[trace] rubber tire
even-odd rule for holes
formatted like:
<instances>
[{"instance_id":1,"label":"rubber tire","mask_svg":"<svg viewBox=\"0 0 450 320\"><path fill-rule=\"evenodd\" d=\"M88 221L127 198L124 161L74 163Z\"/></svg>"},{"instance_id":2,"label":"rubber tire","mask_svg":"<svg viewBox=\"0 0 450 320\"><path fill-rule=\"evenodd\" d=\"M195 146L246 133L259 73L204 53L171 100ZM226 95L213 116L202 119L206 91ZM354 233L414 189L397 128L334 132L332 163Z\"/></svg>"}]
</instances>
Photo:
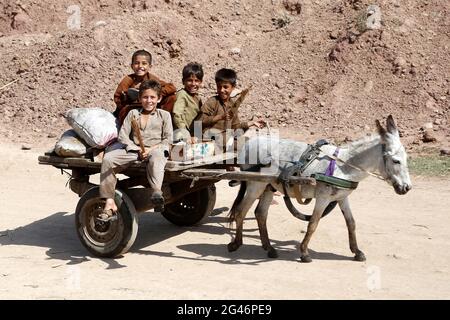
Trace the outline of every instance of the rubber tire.
<instances>
[{"instance_id":1,"label":"rubber tire","mask_svg":"<svg viewBox=\"0 0 450 320\"><path fill-rule=\"evenodd\" d=\"M200 224L209 216L215 205L216 199L216 187L213 185L207 187L185 195L184 197L172 203L166 205L162 214L169 222L179 226L191 226Z\"/></svg>"},{"instance_id":2,"label":"rubber tire","mask_svg":"<svg viewBox=\"0 0 450 320\"><path fill-rule=\"evenodd\" d=\"M82 244L89 252L98 257L109 258L113 258L121 255L128 251L133 244L136 238L138 230L138 224L136 211L133 203L129 197L120 190L116 190L115 197L115 201L118 207L118 219L115 221L103 223L96 220L92 217L86 217L87 214L94 215L103 208L105 201L99 197L99 187L97 186L88 190L80 199L77 205L75 216L75 221L77 234ZM100 235L103 233L108 235L108 241L94 238L96 233ZM100 231L98 226L103 227L108 231L112 228L116 229L110 234Z\"/></svg>"}]
</instances>

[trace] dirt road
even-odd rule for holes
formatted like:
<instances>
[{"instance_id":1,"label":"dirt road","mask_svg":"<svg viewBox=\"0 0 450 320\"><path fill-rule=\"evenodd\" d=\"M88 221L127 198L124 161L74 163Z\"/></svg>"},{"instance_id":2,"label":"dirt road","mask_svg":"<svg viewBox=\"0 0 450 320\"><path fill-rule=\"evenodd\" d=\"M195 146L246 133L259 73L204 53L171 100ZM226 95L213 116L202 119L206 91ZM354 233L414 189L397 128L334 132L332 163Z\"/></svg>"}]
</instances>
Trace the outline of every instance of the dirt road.
<instances>
[{"instance_id":1,"label":"dirt road","mask_svg":"<svg viewBox=\"0 0 450 320\"><path fill-rule=\"evenodd\" d=\"M450 298L450 184L449 180L413 177L413 190L404 196L398 196L387 184L370 177L350 196L357 225L358 242L368 259L365 263L354 262L348 244L345 222L338 209L322 220L310 244L313 263L307 264L300 263L297 247L306 227L305 223L293 218L284 206L280 197L275 197L279 204L271 207L268 223L269 234L280 255L279 259L268 259L260 246L256 223L252 212L246 219L244 229L244 245L236 252L229 254L225 246L231 239L225 217L237 191L221 182L217 185L218 194L216 206L212 216L202 226L184 228L176 227L157 214L149 213L140 216L138 237L130 251L121 259L100 259L90 256L78 240L74 226L74 209L79 198L64 185L69 178L53 167L37 165L37 157L45 149L20 150L20 146L0 144L0 299L242 299L417 299Z\"/></svg>"}]
</instances>

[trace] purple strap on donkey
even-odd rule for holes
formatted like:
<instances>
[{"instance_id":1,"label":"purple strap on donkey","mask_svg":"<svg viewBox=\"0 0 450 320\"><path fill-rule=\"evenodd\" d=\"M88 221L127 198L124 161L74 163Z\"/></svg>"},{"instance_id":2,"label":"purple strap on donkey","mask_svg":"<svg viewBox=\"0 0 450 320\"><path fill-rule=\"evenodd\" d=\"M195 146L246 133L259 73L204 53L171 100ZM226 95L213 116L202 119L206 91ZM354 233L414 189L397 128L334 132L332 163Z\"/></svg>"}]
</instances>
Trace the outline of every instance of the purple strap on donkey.
<instances>
[{"instance_id":1,"label":"purple strap on donkey","mask_svg":"<svg viewBox=\"0 0 450 320\"><path fill-rule=\"evenodd\" d=\"M328 176L333 176L336 164L336 161L333 159L332 159L329 164L326 170L325 175ZM339 153L339 147L337 147L333 155L335 157L337 157Z\"/></svg>"}]
</instances>

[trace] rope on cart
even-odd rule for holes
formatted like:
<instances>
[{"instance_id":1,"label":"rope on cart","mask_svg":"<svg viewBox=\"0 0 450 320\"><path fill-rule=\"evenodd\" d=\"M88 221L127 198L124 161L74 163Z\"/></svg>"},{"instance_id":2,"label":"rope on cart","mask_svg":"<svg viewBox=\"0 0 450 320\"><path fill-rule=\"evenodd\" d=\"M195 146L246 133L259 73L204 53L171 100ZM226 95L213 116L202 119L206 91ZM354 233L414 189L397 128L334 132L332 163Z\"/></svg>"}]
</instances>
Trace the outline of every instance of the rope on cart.
<instances>
[{"instance_id":1,"label":"rope on cart","mask_svg":"<svg viewBox=\"0 0 450 320\"><path fill-rule=\"evenodd\" d=\"M71 174L65 170L61 168L60 171L61 169L61 174L62 176L65 172L68 176L69 174L69 179L67 181L65 185L66 188L72 178L72 174Z\"/></svg>"},{"instance_id":2,"label":"rope on cart","mask_svg":"<svg viewBox=\"0 0 450 320\"><path fill-rule=\"evenodd\" d=\"M227 173L228 172L226 172L218 174L202 177L199 176L187 175L183 173L180 173L180 176L184 178L192 179L192 181L190 187L191 188L193 188L196 182L200 180L201 179L209 180L217 178L220 179L220 177Z\"/></svg>"}]
</instances>

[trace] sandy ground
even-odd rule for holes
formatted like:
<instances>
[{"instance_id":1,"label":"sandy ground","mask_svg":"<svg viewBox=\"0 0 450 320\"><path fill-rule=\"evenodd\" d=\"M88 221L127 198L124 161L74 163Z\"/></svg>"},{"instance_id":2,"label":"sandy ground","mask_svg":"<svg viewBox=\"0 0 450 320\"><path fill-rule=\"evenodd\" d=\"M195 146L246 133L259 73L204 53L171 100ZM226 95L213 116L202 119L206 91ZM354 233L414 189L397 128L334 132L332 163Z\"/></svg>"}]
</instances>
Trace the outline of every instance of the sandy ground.
<instances>
[{"instance_id":1,"label":"sandy ground","mask_svg":"<svg viewBox=\"0 0 450 320\"><path fill-rule=\"evenodd\" d=\"M20 145L0 145L0 299L326 299L450 299L450 214L450 184L448 180L435 178L413 177L413 190L405 196L398 196L385 183L369 177L351 196L351 202L357 224L357 232L360 248L366 253L367 261L363 263L353 261L349 250L345 222L338 210L323 219L310 245L313 263L305 264L299 262L298 245L307 224L292 217L285 207L280 196L275 199L280 203L271 207L268 223L270 237L281 256L277 259L268 259L260 244L254 214L248 214L244 228L244 245L236 252L229 254L225 246L230 240L230 233L225 220L227 209L232 203L238 188L230 188L223 182L219 183L217 202L212 216L202 226L183 228L172 225L161 216L150 212L140 216L138 237L130 251L120 259L100 259L90 256L78 240L74 226L74 210L79 198L64 185L69 178L54 167L37 165L37 156L45 150L39 147L29 151L20 150Z\"/></svg>"}]
</instances>

